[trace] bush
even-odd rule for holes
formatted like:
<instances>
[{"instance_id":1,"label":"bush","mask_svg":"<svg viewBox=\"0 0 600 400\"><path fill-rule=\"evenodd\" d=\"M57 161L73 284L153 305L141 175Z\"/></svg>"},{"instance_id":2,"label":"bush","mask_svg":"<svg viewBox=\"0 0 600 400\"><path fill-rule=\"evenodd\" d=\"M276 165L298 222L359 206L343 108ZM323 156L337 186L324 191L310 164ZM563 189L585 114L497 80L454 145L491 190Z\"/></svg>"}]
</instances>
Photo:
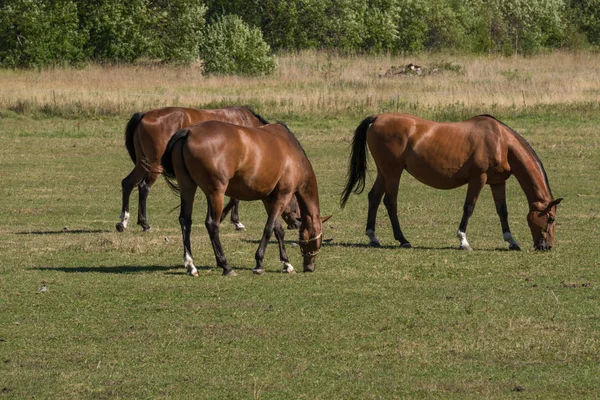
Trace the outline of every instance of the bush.
<instances>
[{"instance_id":1,"label":"bush","mask_svg":"<svg viewBox=\"0 0 600 400\"><path fill-rule=\"evenodd\" d=\"M42 2L34 0L5 0L0 8L0 65L7 67L42 67L52 65L76 64L84 60L83 44L87 39L86 33L79 28L79 23L76 4L70 0L58 0L51 2Z\"/></svg>"},{"instance_id":2,"label":"bush","mask_svg":"<svg viewBox=\"0 0 600 400\"><path fill-rule=\"evenodd\" d=\"M78 0L78 7L82 27L89 33L89 40L86 45L86 52L94 60L104 62L132 62L146 54L149 46L149 40L145 30L148 25L148 0L132 0L125 2L118 0Z\"/></svg>"},{"instance_id":3,"label":"bush","mask_svg":"<svg viewBox=\"0 0 600 400\"><path fill-rule=\"evenodd\" d=\"M200 54L204 64L204 74L244 75L254 75L271 74L276 66L269 46L263 39L260 29L248 27L239 16L228 15L219 18L207 27Z\"/></svg>"},{"instance_id":4,"label":"bush","mask_svg":"<svg viewBox=\"0 0 600 400\"><path fill-rule=\"evenodd\" d=\"M150 57L174 64L180 64L185 65L197 60L199 56L199 48L202 41L206 9L201 0L153 0L150 9L150 23L147 35L152 38L149 53Z\"/></svg>"},{"instance_id":5,"label":"bush","mask_svg":"<svg viewBox=\"0 0 600 400\"><path fill-rule=\"evenodd\" d=\"M588 42L594 45L600 45L600 0L570 0L570 6L572 13L574 22L579 25L580 29L585 35Z\"/></svg>"}]
</instances>

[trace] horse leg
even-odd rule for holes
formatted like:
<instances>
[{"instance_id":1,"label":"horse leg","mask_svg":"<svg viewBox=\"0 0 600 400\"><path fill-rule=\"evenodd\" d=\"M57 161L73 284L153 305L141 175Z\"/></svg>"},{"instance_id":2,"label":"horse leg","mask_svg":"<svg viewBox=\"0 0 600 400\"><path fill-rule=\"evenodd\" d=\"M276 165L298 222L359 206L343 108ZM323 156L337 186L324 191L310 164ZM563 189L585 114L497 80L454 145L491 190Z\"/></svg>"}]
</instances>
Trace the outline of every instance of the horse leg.
<instances>
[{"instance_id":1,"label":"horse leg","mask_svg":"<svg viewBox=\"0 0 600 400\"><path fill-rule=\"evenodd\" d=\"M231 219L230 219L232 223L238 231L247 229L240 221L238 212L239 204L239 200L231 198L228 203L223 210L223 214L222 214L220 222L224 220L231 209Z\"/></svg>"},{"instance_id":2,"label":"horse leg","mask_svg":"<svg viewBox=\"0 0 600 400\"><path fill-rule=\"evenodd\" d=\"M259 246L255 254L256 265L252 272L256 274L260 274L264 273L264 265L263 263L266 247L273 233L275 232L278 242L280 251L280 260L283 262L284 266L283 272L292 272L294 269L290 263L285 250L283 241L284 239L284 231L279 220L280 215L284 205L290 200L288 196L285 200L280 199L274 202L263 200L263 203L268 214L268 217Z\"/></svg>"},{"instance_id":3,"label":"horse leg","mask_svg":"<svg viewBox=\"0 0 600 400\"><path fill-rule=\"evenodd\" d=\"M378 174L374 184L371 190L368 194L368 212L366 228L366 234L370 239L369 245L375 247L381 247L381 244L375 234L375 228L378 208L381 202L385 189L384 178L378 170Z\"/></svg>"},{"instance_id":4,"label":"horse leg","mask_svg":"<svg viewBox=\"0 0 600 400\"><path fill-rule=\"evenodd\" d=\"M385 184L385 195L383 201L388 213L392 226L395 239L400 242L402 248L411 248L412 246L404 236L400 226L397 214L397 198L399 187L399 183L402 171L401 171L396 179L388 179Z\"/></svg>"},{"instance_id":5,"label":"horse leg","mask_svg":"<svg viewBox=\"0 0 600 400\"><path fill-rule=\"evenodd\" d=\"M216 258L217 266L223 268L223 276L236 276L236 274L231 267L227 265L227 262L222 245L220 241L219 228L223 210L224 196L222 191L206 196L208 205L207 216L205 221L205 225L210 237L212 247Z\"/></svg>"},{"instance_id":6,"label":"horse leg","mask_svg":"<svg viewBox=\"0 0 600 400\"><path fill-rule=\"evenodd\" d=\"M278 242L280 255L280 260L283 264L282 273L291 273L289 274L295 273L295 269L291 264L287 255L284 242L285 231L283 227L279 218L274 219L274 232Z\"/></svg>"},{"instance_id":7,"label":"horse leg","mask_svg":"<svg viewBox=\"0 0 600 400\"><path fill-rule=\"evenodd\" d=\"M145 171L141 165L137 164L127 177L124 178L121 183L122 189L122 211L120 217L121 221L115 225L118 232L123 232L127 228L130 215L129 210L129 201L131 193L133 189L144 177Z\"/></svg>"},{"instance_id":8,"label":"horse leg","mask_svg":"<svg viewBox=\"0 0 600 400\"><path fill-rule=\"evenodd\" d=\"M142 226L144 232L150 231L151 229L150 225L147 223L146 210L146 202L151 188L158 178L159 175L155 173L148 173L144 179L138 184L139 192L138 221L137 224Z\"/></svg>"},{"instance_id":9,"label":"horse leg","mask_svg":"<svg viewBox=\"0 0 600 400\"><path fill-rule=\"evenodd\" d=\"M509 250L514 250L518 251L521 250L519 244L513 237L510 231L508 220L508 214L506 202L505 181L491 186L492 193L498 215L499 215L502 229L503 235L504 240L509 243Z\"/></svg>"},{"instance_id":10,"label":"horse leg","mask_svg":"<svg viewBox=\"0 0 600 400\"><path fill-rule=\"evenodd\" d=\"M466 237L466 232L469 219L472 215L479 195L485 184L487 179L487 175L483 173L471 179L468 184L467 193L463 209L463 215L457 232L457 236L460 241L459 249L464 250L471 251L472 249L469 244Z\"/></svg>"},{"instance_id":11,"label":"horse leg","mask_svg":"<svg viewBox=\"0 0 600 400\"><path fill-rule=\"evenodd\" d=\"M196 185L185 188L180 187L180 198L181 202L179 222L181 226L183 239L184 251L184 266L186 269L188 274L192 276L198 276L198 272L194 264L192 256L190 240L192 221L192 215L194 198L196 190Z\"/></svg>"}]
</instances>

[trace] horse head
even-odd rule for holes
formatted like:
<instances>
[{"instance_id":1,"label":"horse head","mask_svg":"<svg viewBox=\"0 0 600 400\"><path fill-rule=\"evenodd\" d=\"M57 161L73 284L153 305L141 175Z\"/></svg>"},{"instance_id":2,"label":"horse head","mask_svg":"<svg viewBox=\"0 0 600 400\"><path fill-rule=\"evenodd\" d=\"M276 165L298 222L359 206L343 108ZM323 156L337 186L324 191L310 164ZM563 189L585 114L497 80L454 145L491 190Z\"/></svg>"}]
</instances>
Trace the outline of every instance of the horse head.
<instances>
[{"instance_id":1,"label":"horse head","mask_svg":"<svg viewBox=\"0 0 600 400\"><path fill-rule=\"evenodd\" d=\"M319 233L315 236L309 238L309 231L306 226L301 226L300 231L300 237L299 244L301 253L303 256L303 262L304 272L314 272L315 269L316 257L320 250L322 243L322 223L331 218L331 215L326 217L320 217L319 220L318 227L312 227L317 228ZM302 239L303 237L307 237L306 239Z\"/></svg>"},{"instance_id":2,"label":"horse head","mask_svg":"<svg viewBox=\"0 0 600 400\"><path fill-rule=\"evenodd\" d=\"M540 210L534 210L529 213L527 217L528 222L533 238L535 249L544 251L551 250L554 244L555 219L556 217L556 206L564 199L561 198L553 200Z\"/></svg>"}]
</instances>

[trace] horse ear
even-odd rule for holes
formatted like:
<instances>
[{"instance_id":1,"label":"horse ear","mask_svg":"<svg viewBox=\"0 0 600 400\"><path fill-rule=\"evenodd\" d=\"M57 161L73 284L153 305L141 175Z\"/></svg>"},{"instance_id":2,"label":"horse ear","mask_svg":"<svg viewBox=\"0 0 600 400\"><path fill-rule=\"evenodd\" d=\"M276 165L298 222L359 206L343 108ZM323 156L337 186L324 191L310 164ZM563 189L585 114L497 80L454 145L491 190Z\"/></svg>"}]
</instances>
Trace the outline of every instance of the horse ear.
<instances>
[{"instance_id":1,"label":"horse ear","mask_svg":"<svg viewBox=\"0 0 600 400\"><path fill-rule=\"evenodd\" d=\"M559 198L550 202L545 210L540 213L540 216L546 215L551 209L553 207L559 204L563 199L564 198Z\"/></svg>"},{"instance_id":2,"label":"horse ear","mask_svg":"<svg viewBox=\"0 0 600 400\"><path fill-rule=\"evenodd\" d=\"M330 219L333 216L331 215L325 217L321 217L321 222L323 223Z\"/></svg>"}]
</instances>

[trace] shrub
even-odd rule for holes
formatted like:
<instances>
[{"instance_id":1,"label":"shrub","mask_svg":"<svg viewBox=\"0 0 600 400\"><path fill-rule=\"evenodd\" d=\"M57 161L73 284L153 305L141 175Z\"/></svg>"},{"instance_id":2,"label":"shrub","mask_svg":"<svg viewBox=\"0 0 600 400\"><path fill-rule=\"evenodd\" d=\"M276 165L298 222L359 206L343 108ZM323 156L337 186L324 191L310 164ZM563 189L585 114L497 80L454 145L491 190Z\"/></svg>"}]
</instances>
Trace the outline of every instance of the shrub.
<instances>
[{"instance_id":1,"label":"shrub","mask_svg":"<svg viewBox=\"0 0 600 400\"><path fill-rule=\"evenodd\" d=\"M150 58L159 59L174 64L189 64L198 59L200 46L202 41L206 9L201 0L153 0L149 12L150 24L148 31L148 35L151 39L149 54Z\"/></svg>"},{"instance_id":2,"label":"shrub","mask_svg":"<svg viewBox=\"0 0 600 400\"><path fill-rule=\"evenodd\" d=\"M81 62L85 57L82 47L87 38L85 31L80 31L76 4L70 0L58 0L51 2L42 2L34 0L5 0L0 7L0 65L13 68L20 67L42 67L51 65L74 64Z\"/></svg>"},{"instance_id":3,"label":"shrub","mask_svg":"<svg viewBox=\"0 0 600 400\"><path fill-rule=\"evenodd\" d=\"M572 11L574 21L579 25L581 30L585 35L588 42L594 45L600 45L600 0L570 0L570 7Z\"/></svg>"},{"instance_id":4,"label":"shrub","mask_svg":"<svg viewBox=\"0 0 600 400\"><path fill-rule=\"evenodd\" d=\"M148 24L148 0L132 0L125 2L118 0L78 0L79 13L82 26L89 34L89 40L86 45L86 51L92 59L104 62L132 62L146 54L149 46L149 40L146 34L145 29Z\"/></svg>"},{"instance_id":5,"label":"shrub","mask_svg":"<svg viewBox=\"0 0 600 400\"><path fill-rule=\"evenodd\" d=\"M263 40L262 33L256 28L252 28L245 24L239 16L229 15L219 18L207 27L200 54L204 64L204 74L251 75L271 74L275 67L275 62L268 44Z\"/></svg>"}]
</instances>

